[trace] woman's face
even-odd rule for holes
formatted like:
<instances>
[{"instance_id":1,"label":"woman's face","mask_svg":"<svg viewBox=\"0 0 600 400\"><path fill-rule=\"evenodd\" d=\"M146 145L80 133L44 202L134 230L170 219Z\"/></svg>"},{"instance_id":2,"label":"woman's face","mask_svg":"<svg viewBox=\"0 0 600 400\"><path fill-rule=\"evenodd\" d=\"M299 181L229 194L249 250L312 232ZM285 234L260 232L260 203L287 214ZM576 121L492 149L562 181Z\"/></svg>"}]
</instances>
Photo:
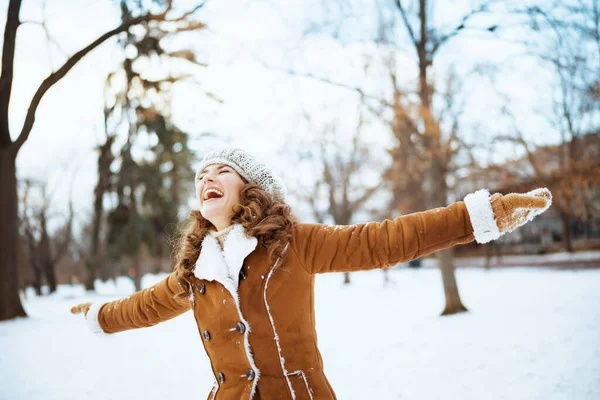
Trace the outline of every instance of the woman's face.
<instances>
[{"instance_id":1,"label":"woman's face","mask_svg":"<svg viewBox=\"0 0 600 400\"><path fill-rule=\"evenodd\" d=\"M245 183L242 177L231 167L223 164L216 164L208 166L202 170L199 176L200 184L199 190L200 210L202 216L211 222L217 230L223 229L231 224L231 219L234 214L233 207L240 204L240 193Z\"/></svg>"}]
</instances>

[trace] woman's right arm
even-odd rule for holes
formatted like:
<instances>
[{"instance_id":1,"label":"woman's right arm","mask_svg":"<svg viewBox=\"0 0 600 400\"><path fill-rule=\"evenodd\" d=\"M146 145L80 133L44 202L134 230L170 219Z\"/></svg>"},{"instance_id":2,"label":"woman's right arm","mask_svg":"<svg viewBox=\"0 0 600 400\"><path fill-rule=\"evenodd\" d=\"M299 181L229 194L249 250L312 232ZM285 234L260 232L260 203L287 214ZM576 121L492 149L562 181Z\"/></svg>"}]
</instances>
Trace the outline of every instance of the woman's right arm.
<instances>
[{"instance_id":1,"label":"woman's right arm","mask_svg":"<svg viewBox=\"0 0 600 400\"><path fill-rule=\"evenodd\" d=\"M71 308L73 313L84 312L89 326L95 334L109 334L137 328L149 327L178 316L191 308L192 304L187 297L175 299L175 295L185 292L174 272L160 282L150 287L137 292L126 298L102 304L92 304L87 311L85 305L81 305Z\"/></svg>"}]
</instances>

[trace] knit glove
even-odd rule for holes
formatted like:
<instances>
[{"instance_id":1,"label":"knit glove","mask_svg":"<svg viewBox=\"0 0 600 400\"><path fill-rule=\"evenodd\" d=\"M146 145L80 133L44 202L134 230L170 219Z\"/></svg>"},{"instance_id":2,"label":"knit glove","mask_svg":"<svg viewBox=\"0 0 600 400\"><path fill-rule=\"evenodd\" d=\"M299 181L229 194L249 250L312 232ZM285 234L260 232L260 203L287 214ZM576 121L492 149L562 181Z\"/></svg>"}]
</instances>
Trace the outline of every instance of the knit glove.
<instances>
[{"instance_id":1,"label":"knit glove","mask_svg":"<svg viewBox=\"0 0 600 400\"><path fill-rule=\"evenodd\" d=\"M71 313L73 314L77 314L82 313L87 317L87 314L92 304L93 303L88 302L87 303L83 303L72 307L71 309Z\"/></svg>"},{"instance_id":2,"label":"knit glove","mask_svg":"<svg viewBox=\"0 0 600 400\"><path fill-rule=\"evenodd\" d=\"M524 194L511 193L507 195L495 194L491 197L488 191L484 189L471 194L464 198L474 231L475 239L480 243L485 243L498 238L504 233L512 231L530 221L536 216L547 210L552 202L551 192L545 188L539 188Z\"/></svg>"},{"instance_id":3,"label":"knit glove","mask_svg":"<svg viewBox=\"0 0 600 400\"><path fill-rule=\"evenodd\" d=\"M496 222L501 233L510 232L530 221L536 216L545 211L551 203L552 199L552 195L548 189L544 188L535 190L526 194L520 194L512 193L507 195L495 194L490 199Z\"/></svg>"},{"instance_id":4,"label":"knit glove","mask_svg":"<svg viewBox=\"0 0 600 400\"><path fill-rule=\"evenodd\" d=\"M87 302L75 306L71 308L71 313L76 314L83 313L85 317L86 323L88 327L95 335L100 336L105 336L107 335L103 330L100 325L98 319L98 315L99 311L103 304L95 304Z\"/></svg>"}]
</instances>

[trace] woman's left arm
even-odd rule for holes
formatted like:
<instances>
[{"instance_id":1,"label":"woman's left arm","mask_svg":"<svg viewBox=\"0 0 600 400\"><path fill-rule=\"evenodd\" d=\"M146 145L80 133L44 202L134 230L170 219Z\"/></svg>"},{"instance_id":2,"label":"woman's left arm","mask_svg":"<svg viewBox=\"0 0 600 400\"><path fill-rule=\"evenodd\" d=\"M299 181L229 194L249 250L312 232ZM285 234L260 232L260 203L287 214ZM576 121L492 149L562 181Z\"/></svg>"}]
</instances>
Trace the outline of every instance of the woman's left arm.
<instances>
[{"instance_id":1,"label":"woman's left arm","mask_svg":"<svg viewBox=\"0 0 600 400\"><path fill-rule=\"evenodd\" d=\"M411 214L389 220L344 226L331 226L316 224L299 224L294 233L291 246L309 273L341 272L362 270L384 267L412 260L439 250L476 240L480 243L486 243L522 225L547 209L551 203L551 193L546 189L539 189L525 194L495 195L491 197L487 190L480 190L449 206Z\"/></svg>"}]
</instances>

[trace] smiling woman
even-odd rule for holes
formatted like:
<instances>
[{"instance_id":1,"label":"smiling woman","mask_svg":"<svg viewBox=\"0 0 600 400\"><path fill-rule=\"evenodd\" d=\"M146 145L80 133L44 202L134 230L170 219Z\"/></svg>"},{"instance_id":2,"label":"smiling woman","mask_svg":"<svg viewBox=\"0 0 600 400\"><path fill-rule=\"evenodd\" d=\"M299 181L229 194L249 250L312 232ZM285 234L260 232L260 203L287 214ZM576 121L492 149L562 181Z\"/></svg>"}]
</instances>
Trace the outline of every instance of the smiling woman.
<instances>
[{"instance_id":1,"label":"smiling woman","mask_svg":"<svg viewBox=\"0 0 600 400\"><path fill-rule=\"evenodd\" d=\"M382 222L331 227L325 225L297 223L285 201L286 188L270 170L240 149L226 149L207 154L199 168L194 182L201 209L192 211L178 246L174 272L162 281L125 299L102 304L82 304L72 308L72 313L83 312L91 329L101 335L154 325L192 309L202 342L210 359L215 381L208 399L336 399L335 394L323 371L323 362L317 346L313 296L315 273L354 271L381 268L411 260L447 247L476 240L482 243L495 239L532 219L551 205L551 193L546 189L538 189L527 194L491 195L487 190L480 190L449 206L404 216Z\"/></svg>"},{"instance_id":2,"label":"smiling woman","mask_svg":"<svg viewBox=\"0 0 600 400\"><path fill-rule=\"evenodd\" d=\"M241 190L246 182L232 167L224 164L214 164L204 168L196 178L199 183L197 191L200 202L200 211L203 217L210 221L218 231L227 227L231 224L231 220L234 214L234 206L240 204L240 196Z\"/></svg>"}]
</instances>

